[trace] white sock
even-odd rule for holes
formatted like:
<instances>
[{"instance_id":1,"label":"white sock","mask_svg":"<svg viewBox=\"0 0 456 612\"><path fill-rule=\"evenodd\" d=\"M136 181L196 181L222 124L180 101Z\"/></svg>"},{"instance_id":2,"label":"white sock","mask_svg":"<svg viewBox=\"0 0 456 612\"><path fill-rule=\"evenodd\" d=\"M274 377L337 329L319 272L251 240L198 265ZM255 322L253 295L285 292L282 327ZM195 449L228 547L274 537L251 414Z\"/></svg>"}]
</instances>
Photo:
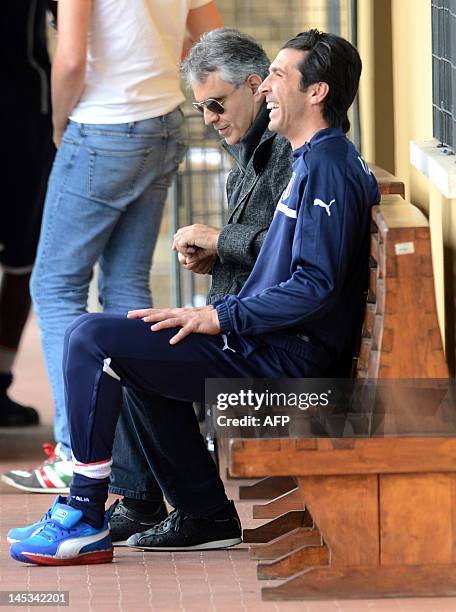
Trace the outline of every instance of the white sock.
<instances>
[{"instance_id":1,"label":"white sock","mask_svg":"<svg viewBox=\"0 0 456 612\"><path fill-rule=\"evenodd\" d=\"M88 478L97 479L104 479L109 477L111 473L112 458L102 461L91 463L85 464L78 461L72 452L73 472L84 476Z\"/></svg>"}]
</instances>

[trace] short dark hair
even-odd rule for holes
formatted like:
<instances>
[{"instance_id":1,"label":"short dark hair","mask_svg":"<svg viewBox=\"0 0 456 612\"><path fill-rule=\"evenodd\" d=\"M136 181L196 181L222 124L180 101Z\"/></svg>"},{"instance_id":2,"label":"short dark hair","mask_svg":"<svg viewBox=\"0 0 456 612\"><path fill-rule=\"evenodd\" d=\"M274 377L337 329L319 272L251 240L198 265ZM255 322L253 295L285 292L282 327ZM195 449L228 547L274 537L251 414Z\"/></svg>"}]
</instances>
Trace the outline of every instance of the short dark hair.
<instances>
[{"instance_id":1,"label":"short dark hair","mask_svg":"<svg viewBox=\"0 0 456 612\"><path fill-rule=\"evenodd\" d=\"M323 117L328 123L330 127L340 127L345 133L349 131L350 125L347 112L353 101L357 92L362 67L362 63L358 52L354 46L342 37L313 29L298 34L287 42L281 49L291 48L305 52L303 59L298 64L301 75L300 89L305 91L309 85L320 82L326 82L329 86L329 91L323 106Z\"/></svg>"}]
</instances>

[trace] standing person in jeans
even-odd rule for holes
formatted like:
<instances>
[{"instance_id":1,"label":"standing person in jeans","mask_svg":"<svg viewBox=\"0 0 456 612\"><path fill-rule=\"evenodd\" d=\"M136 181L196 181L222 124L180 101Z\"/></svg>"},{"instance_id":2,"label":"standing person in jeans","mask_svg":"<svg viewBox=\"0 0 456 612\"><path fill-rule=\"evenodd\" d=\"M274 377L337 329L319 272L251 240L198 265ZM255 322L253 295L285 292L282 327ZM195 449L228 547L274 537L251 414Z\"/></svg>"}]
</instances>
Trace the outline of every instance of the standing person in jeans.
<instances>
[{"instance_id":1,"label":"standing person in jeans","mask_svg":"<svg viewBox=\"0 0 456 612\"><path fill-rule=\"evenodd\" d=\"M206 34L195 44L183 65L183 74L188 86L192 87L195 99L194 106L202 113L205 124L214 128L223 138L222 146L236 161L228 177L226 189L228 202L227 223L221 228L198 224L179 229L175 237L174 246L184 267L198 273L211 273L212 281L206 303L211 304L229 294L237 294L251 272L274 214L275 207L291 176L292 153L288 140L268 130L269 115L263 95L258 90L258 86L267 75L270 62L261 46L248 36L230 28L220 28ZM162 491L154 475L153 447L155 443L150 416L154 409L153 400L146 394L129 388L124 390L124 407L117 428L114 448L110 492L125 497L112 505L110 511L111 538L115 545L125 545L129 536L146 530L167 516Z\"/></svg>"},{"instance_id":2,"label":"standing person in jeans","mask_svg":"<svg viewBox=\"0 0 456 612\"><path fill-rule=\"evenodd\" d=\"M179 83L179 63L187 34L193 42L204 32L222 24L214 0L58 0L58 41L52 69L52 88L54 141L58 149L49 182L37 258L31 282L32 299L40 328L43 348L55 405L54 433L57 446L51 460L29 472L13 471L3 476L3 480L14 487L33 492L57 492L67 490L72 475L71 456L62 371L63 342L65 330L76 317L86 311L89 286L95 262L100 266L99 297L105 312L125 314L132 305L147 307L152 304L149 283L149 272L168 188L184 152L181 130L183 119L179 106L184 100Z\"/></svg>"},{"instance_id":3,"label":"standing person in jeans","mask_svg":"<svg viewBox=\"0 0 456 612\"><path fill-rule=\"evenodd\" d=\"M50 93L50 64L47 47L46 30L46 15L49 2L45 0L17 0L2 4L2 19L0 23L0 43L3 57L2 90L0 105L4 119L2 138L7 153L2 162L2 200L0 218L0 267L1 273L0 298L0 427L36 425L40 418L34 408L21 405L9 397L8 390L13 380L12 372L22 334L29 314L30 304L29 282L37 247L47 181L55 152L52 136Z\"/></svg>"}]
</instances>

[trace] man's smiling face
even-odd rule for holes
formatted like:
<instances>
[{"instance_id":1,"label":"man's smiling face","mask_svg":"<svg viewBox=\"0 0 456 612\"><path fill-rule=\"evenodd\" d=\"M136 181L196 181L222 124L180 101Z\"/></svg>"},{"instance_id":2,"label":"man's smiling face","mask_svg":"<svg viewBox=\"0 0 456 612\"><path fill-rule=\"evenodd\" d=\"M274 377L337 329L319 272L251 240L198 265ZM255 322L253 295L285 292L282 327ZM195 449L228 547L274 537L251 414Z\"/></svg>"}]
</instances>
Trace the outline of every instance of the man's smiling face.
<instances>
[{"instance_id":1,"label":"man's smiling face","mask_svg":"<svg viewBox=\"0 0 456 612\"><path fill-rule=\"evenodd\" d=\"M280 51L270 67L270 73L260 86L260 91L266 95L266 99L270 113L269 129L283 135L292 141L294 133L306 120L309 108L308 93L300 90L301 73L298 67L304 56L304 52L295 49L287 48Z\"/></svg>"},{"instance_id":2,"label":"man's smiling face","mask_svg":"<svg viewBox=\"0 0 456 612\"><path fill-rule=\"evenodd\" d=\"M204 121L206 125L212 125L225 140L228 144L237 144L244 136L253 122L258 111L258 105L253 91L249 83L250 76L245 83L238 88L222 79L218 71L209 73L204 82L194 81L192 85L195 101L202 102L210 98L217 99L222 105L225 112L221 113L214 112L204 107ZM257 77L258 81L262 80Z\"/></svg>"}]
</instances>

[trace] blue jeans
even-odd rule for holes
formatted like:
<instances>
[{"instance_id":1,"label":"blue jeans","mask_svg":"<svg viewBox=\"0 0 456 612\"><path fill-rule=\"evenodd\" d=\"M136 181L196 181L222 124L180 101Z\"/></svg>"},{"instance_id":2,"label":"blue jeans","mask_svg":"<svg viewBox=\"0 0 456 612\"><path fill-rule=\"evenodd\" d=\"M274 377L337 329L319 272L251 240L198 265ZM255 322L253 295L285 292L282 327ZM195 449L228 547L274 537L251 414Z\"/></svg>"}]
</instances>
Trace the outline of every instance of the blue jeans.
<instances>
[{"instance_id":1,"label":"blue jeans","mask_svg":"<svg viewBox=\"0 0 456 612\"><path fill-rule=\"evenodd\" d=\"M185 150L181 134L183 115L179 108L164 116L125 124L106 125L69 123L56 156L49 181L37 257L31 281L31 293L41 332L42 345L55 403L54 436L68 454L70 445L67 416L65 407L62 368L63 343L65 331L75 318L86 311L89 286L94 264L100 262L99 297L105 313L126 313L129 309L150 307L152 303L149 282L149 273L168 188Z\"/></svg>"}]
</instances>

